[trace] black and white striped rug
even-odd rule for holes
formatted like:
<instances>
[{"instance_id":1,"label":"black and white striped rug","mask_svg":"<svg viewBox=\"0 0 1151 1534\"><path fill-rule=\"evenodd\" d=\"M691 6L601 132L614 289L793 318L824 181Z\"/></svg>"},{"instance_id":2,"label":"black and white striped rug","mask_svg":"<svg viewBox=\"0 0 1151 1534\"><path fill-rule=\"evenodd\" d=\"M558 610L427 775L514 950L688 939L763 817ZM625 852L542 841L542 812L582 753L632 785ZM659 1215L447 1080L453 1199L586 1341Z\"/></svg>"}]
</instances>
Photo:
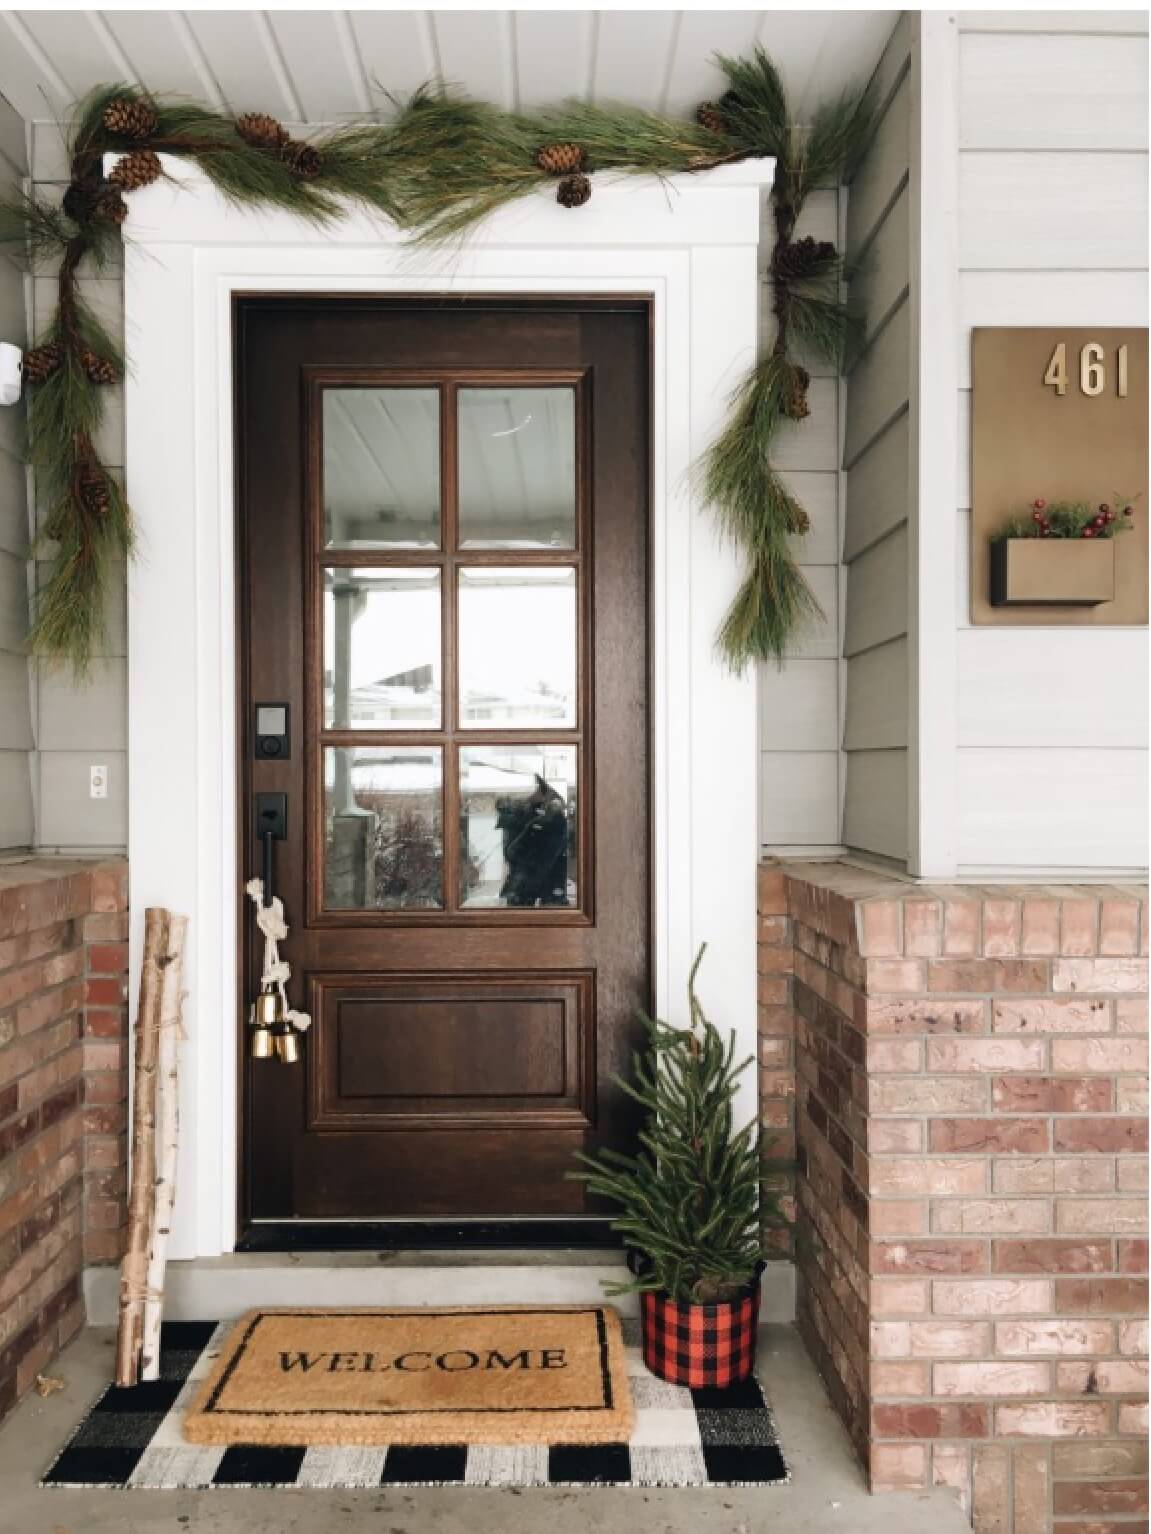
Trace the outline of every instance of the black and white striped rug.
<instances>
[{"instance_id":1,"label":"black and white striped rug","mask_svg":"<svg viewBox=\"0 0 1151 1534\"><path fill-rule=\"evenodd\" d=\"M504 1487L563 1486L748 1486L786 1482L790 1476L778 1444L772 1413L756 1380L727 1391L690 1390L660 1382L645 1369L639 1353L639 1321L624 1320L628 1370L636 1411L635 1427L628 1443L589 1446L283 1447L252 1446L202 1447L184 1442L181 1419L231 1329L231 1323L173 1322L162 1327L161 1380L127 1389L106 1389L42 1480L42 1486L157 1489L297 1487L316 1488L457 1485Z\"/></svg>"}]
</instances>

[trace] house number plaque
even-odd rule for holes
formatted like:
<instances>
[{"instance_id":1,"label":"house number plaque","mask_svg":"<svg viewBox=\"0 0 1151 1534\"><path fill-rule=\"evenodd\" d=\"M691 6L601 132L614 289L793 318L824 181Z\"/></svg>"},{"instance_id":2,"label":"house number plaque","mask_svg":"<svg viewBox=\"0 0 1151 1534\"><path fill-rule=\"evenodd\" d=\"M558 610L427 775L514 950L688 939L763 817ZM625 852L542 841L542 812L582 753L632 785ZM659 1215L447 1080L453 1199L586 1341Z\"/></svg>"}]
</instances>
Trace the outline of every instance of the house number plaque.
<instances>
[{"instance_id":1,"label":"house number plaque","mask_svg":"<svg viewBox=\"0 0 1151 1534\"><path fill-rule=\"evenodd\" d=\"M1148 621L1148 335L1146 329L1046 327L1042 328L977 328L972 337L971 621L975 624L1038 625L1130 625ZM989 597L989 543L1012 517L1029 518L1033 501L1108 504L1134 497L1134 512L1111 542L1114 555L1114 599L1091 605L1067 605L1037 599L1035 604L992 606Z\"/></svg>"}]
</instances>

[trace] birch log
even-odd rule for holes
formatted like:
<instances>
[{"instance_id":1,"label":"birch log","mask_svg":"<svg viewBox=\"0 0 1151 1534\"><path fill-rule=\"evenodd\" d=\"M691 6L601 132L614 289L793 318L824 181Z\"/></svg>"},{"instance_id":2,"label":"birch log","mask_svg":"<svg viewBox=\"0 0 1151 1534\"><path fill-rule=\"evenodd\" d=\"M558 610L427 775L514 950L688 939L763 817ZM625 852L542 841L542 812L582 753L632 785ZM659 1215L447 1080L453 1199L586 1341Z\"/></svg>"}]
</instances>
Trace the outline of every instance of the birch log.
<instances>
[{"instance_id":1,"label":"birch log","mask_svg":"<svg viewBox=\"0 0 1151 1534\"><path fill-rule=\"evenodd\" d=\"M160 1336L168 1242L175 1198L179 1132L178 1071L179 1040L181 1036L183 964L187 917L170 915L167 951L161 987L156 1108L154 1215L144 1302L140 1375L144 1381L159 1380Z\"/></svg>"},{"instance_id":2,"label":"birch log","mask_svg":"<svg viewBox=\"0 0 1151 1534\"><path fill-rule=\"evenodd\" d=\"M148 1263L154 1213L156 1088L163 975L169 940L169 912L157 907L145 910L145 940L134 1048L131 1156L127 1248L121 1265L118 1332L114 1382L121 1387L138 1383Z\"/></svg>"}]
</instances>

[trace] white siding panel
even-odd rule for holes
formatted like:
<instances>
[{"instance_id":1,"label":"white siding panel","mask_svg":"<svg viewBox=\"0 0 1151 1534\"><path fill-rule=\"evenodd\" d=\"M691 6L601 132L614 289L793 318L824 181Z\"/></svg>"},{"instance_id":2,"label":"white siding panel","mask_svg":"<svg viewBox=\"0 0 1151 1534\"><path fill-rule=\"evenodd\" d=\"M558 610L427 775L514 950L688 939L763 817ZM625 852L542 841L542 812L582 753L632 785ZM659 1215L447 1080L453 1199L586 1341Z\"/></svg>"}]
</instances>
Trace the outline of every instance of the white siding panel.
<instances>
[{"instance_id":1,"label":"white siding panel","mask_svg":"<svg viewBox=\"0 0 1151 1534\"><path fill-rule=\"evenodd\" d=\"M661 107L666 65L677 14L669 11L607 11L599 12L598 41L595 55L592 87L594 100L603 103L620 101L654 111ZM573 89L580 90L584 83L573 81Z\"/></svg>"},{"instance_id":2,"label":"white siding panel","mask_svg":"<svg viewBox=\"0 0 1151 1534\"><path fill-rule=\"evenodd\" d=\"M809 566L803 568L803 573L823 613L822 618L816 616L794 636L788 648L789 656L812 658L838 656L838 568L834 566Z\"/></svg>"},{"instance_id":3,"label":"white siding panel","mask_svg":"<svg viewBox=\"0 0 1151 1534\"><path fill-rule=\"evenodd\" d=\"M585 88L589 77L593 14L587 11L533 10L523 9L512 13L518 106L523 109L554 104Z\"/></svg>"},{"instance_id":4,"label":"white siding panel","mask_svg":"<svg viewBox=\"0 0 1151 1534\"><path fill-rule=\"evenodd\" d=\"M1079 629L970 628L959 636L959 742L961 746L1059 747L1108 748L1145 748L1147 743L1147 707L1148 685L1147 640L1145 630L1103 629L1087 633Z\"/></svg>"},{"instance_id":5,"label":"white siding panel","mask_svg":"<svg viewBox=\"0 0 1151 1534\"><path fill-rule=\"evenodd\" d=\"M127 669L125 659L106 659L93 662L88 676L78 685L70 672L62 669L46 670L39 687L40 730L39 743L43 750L84 751L93 752L122 750L127 734Z\"/></svg>"},{"instance_id":6,"label":"white siding panel","mask_svg":"<svg viewBox=\"0 0 1151 1534\"><path fill-rule=\"evenodd\" d=\"M843 840L847 846L900 861L906 860L908 807L907 750L853 752L847 760L846 773Z\"/></svg>"},{"instance_id":7,"label":"white siding panel","mask_svg":"<svg viewBox=\"0 0 1151 1534\"><path fill-rule=\"evenodd\" d=\"M1112 272L1098 278L1078 272L1052 271L1015 274L973 271L961 273L959 288L960 318L960 356L959 387L967 389L971 384L971 331L974 327L1017 326L1115 327L1147 325L1149 314L1147 275L1142 271Z\"/></svg>"},{"instance_id":8,"label":"white siding panel","mask_svg":"<svg viewBox=\"0 0 1151 1534\"><path fill-rule=\"evenodd\" d=\"M7 750L31 751L34 747L29 696L29 663L26 655L0 651L0 748Z\"/></svg>"},{"instance_id":9,"label":"white siding panel","mask_svg":"<svg viewBox=\"0 0 1151 1534\"><path fill-rule=\"evenodd\" d=\"M1037 9L1033 11L961 11L957 19L962 32L1075 33L1089 35L1103 33L1139 36L1148 34L1148 20L1146 11L1134 9L1125 11Z\"/></svg>"},{"instance_id":10,"label":"white siding panel","mask_svg":"<svg viewBox=\"0 0 1151 1534\"><path fill-rule=\"evenodd\" d=\"M444 82L457 85L465 81L470 94L509 109L514 103L510 13L502 11L461 10L429 13L429 19L435 38L439 64ZM584 83L581 77L572 87L578 91Z\"/></svg>"},{"instance_id":11,"label":"white siding panel","mask_svg":"<svg viewBox=\"0 0 1151 1534\"><path fill-rule=\"evenodd\" d=\"M907 633L908 563L908 533L905 525L869 549L852 563L847 578L844 653L848 657Z\"/></svg>"},{"instance_id":12,"label":"white siding panel","mask_svg":"<svg viewBox=\"0 0 1151 1534\"><path fill-rule=\"evenodd\" d=\"M1140 155L1095 153L968 153L960 155L960 266L969 269L1137 269L1147 265L1147 166Z\"/></svg>"},{"instance_id":13,"label":"white siding panel","mask_svg":"<svg viewBox=\"0 0 1151 1534\"><path fill-rule=\"evenodd\" d=\"M956 533L955 556L957 579L957 628L971 629L971 595L970 560L971 514L969 510L959 510L956 514Z\"/></svg>"},{"instance_id":14,"label":"white siding panel","mask_svg":"<svg viewBox=\"0 0 1151 1534\"><path fill-rule=\"evenodd\" d=\"M968 388L959 390L957 397L958 426L957 435L957 454L958 458L956 478L957 504L959 508L969 510L971 506L971 437L972 391Z\"/></svg>"},{"instance_id":15,"label":"white siding panel","mask_svg":"<svg viewBox=\"0 0 1151 1534\"><path fill-rule=\"evenodd\" d=\"M40 844L46 848L88 848L111 849L124 847L127 840L127 758L123 752L86 752L40 751L39 756L40 788ZM108 798L101 800L92 800L89 793L90 767L95 760L108 767Z\"/></svg>"},{"instance_id":16,"label":"white siding panel","mask_svg":"<svg viewBox=\"0 0 1151 1534\"><path fill-rule=\"evenodd\" d=\"M772 446L772 463L776 468L791 470L837 470L839 465L838 384L834 378L817 378L812 380L809 392L810 416L799 422L785 422L779 429Z\"/></svg>"},{"instance_id":17,"label":"white siding panel","mask_svg":"<svg viewBox=\"0 0 1151 1534\"><path fill-rule=\"evenodd\" d=\"M849 308L864 324L866 337L871 337L908 290L910 257L909 190L905 186L862 257L858 268L853 274L849 290Z\"/></svg>"},{"instance_id":18,"label":"white siding panel","mask_svg":"<svg viewBox=\"0 0 1151 1534\"><path fill-rule=\"evenodd\" d=\"M1036 867L1142 869L1147 862L1147 755L1143 750L1101 751L1060 748L1037 752L1017 749L961 750L958 755L960 865L978 868L1032 868Z\"/></svg>"},{"instance_id":19,"label":"white siding panel","mask_svg":"<svg viewBox=\"0 0 1151 1534\"><path fill-rule=\"evenodd\" d=\"M961 94L960 149L1139 149L1147 147L1147 58L1124 37L984 34L962 36L960 47Z\"/></svg>"},{"instance_id":20,"label":"white siding panel","mask_svg":"<svg viewBox=\"0 0 1151 1534\"><path fill-rule=\"evenodd\" d=\"M909 161L909 80L905 77L891 101L851 186L848 200L846 253L850 261L855 259L873 235L884 214L907 178Z\"/></svg>"},{"instance_id":21,"label":"white siding panel","mask_svg":"<svg viewBox=\"0 0 1151 1534\"><path fill-rule=\"evenodd\" d=\"M864 550L907 520L909 499L909 418L906 411L855 463L846 478L844 560L853 561Z\"/></svg>"},{"instance_id":22,"label":"white siding panel","mask_svg":"<svg viewBox=\"0 0 1151 1534\"><path fill-rule=\"evenodd\" d=\"M764 751L788 752L811 751L836 751L838 743L838 661L833 658L808 659L796 658L787 661L781 669L767 664L759 670L760 745Z\"/></svg>"},{"instance_id":23,"label":"white siding panel","mask_svg":"<svg viewBox=\"0 0 1151 1534\"><path fill-rule=\"evenodd\" d=\"M277 48L294 86L306 120L313 122L337 122L371 109L373 105L346 13L339 11L272 9L267 14Z\"/></svg>"},{"instance_id":24,"label":"white siding panel","mask_svg":"<svg viewBox=\"0 0 1151 1534\"><path fill-rule=\"evenodd\" d=\"M404 10L353 10L348 13L357 44L363 70L373 94L373 104L378 107L387 106L381 94L384 90L406 96L435 75L435 61L427 12Z\"/></svg>"},{"instance_id":25,"label":"white siding panel","mask_svg":"<svg viewBox=\"0 0 1151 1534\"><path fill-rule=\"evenodd\" d=\"M835 751L823 753L767 752L761 758L761 811L760 842L776 846L833 845L838 841L838 785L839 757Z\"/></svg>"},{"instance_id":26,"label":"white siding panel","mask_svg":"<svg viewBox=\"0 0 1151 1534\"><path fill-rule=\"evenodd\" d=\"M802 565L834 565L839 563L838 501L839 476L831 471L789 471L780 472L780 479L797 499L809 515L811 526L807 534L789 539L794 558Z\"/></svg>"},{"instance_id":27,"label":"white siding panel","mask_svg":"<svg viewBox=\"0 0 1151 1534\"><path fill-rule=\"evenodd\" d=\"M850 469L862 450L908 406L910 377L910 305L903 302L854 368L849 379L844 459L845 466Z\"/></svg>"},{"instance_id":28,"label":"white siding panel","mask_svg":"<svg viewBox=\"0 0 1151 1534\"><path fill-rule=\"evenodd\" d=\"M848 661L845 686L846 706L844 749L850 752L906 747L908 739L908 648L906 638L902 637L856 656Z\"/></svg>"},{"instance_id":29,"label":"white siding panel","mask_svg":"<svg viewBox=\"0 0 1151 1534\"><path fill-rule=\"evenodd\" d=\"M31 757L24 750L0 750L0 848L23 848L31 846L34 836L31 784Z\"/></svg>"},{"instance_id":30,"label":"white siding panel","mask_svg":"<svg viewBox=\"0 0 1151 1534\"><path fill-rule=\"evenodd\" d=\"M8 452L0 450L0 550L24 557L28 548L28 522L26 506L26 471L24 463Z\"/></svg>"}]
</instances>

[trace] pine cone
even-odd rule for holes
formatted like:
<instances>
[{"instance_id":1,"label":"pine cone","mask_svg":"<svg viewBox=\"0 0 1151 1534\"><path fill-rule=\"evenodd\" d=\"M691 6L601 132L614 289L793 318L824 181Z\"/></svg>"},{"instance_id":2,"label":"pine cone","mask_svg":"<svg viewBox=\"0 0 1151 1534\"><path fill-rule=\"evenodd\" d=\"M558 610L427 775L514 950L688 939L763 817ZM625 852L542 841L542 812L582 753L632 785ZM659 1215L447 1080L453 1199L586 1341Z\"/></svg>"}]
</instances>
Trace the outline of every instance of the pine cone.
<instances>
[{"instance_id":1,"label":"pine cone","mask_svg":"<svg viewBox=\"0 0 1151 1534\"><path fill-rule=\"evenodd\" d=\"M793 282L805 279L835 260L837 254L836 247L829 241L816 241L812 236L806 236L797 241L785 241L776 245L772 260L773 275L779 280Z\"/></svg>"},{"instance_id":2,"label":"pine cone","mask_svg":"<svg viewBox=\"0 0 1151 1534\"><path fill-rule=\"evenodd\" d=\"M592 192L591 180L585 174L571 174L561 180L557 188L556 200L564 207L573 208L581 206L589 200Z\"/></svg>"},{"instance_id":3,"label":"pine cone","mask_svg":"<svg viewBox=\"0 0 1151 1534\"><path fill-rule=\"evenodd\" d=\"M312 179L320 174L322 167L322 158L319 150L309 143L288 139L282 146L280 151L281 157L292 173L303 179Z\"/></svg>"},{"instance_id":4,"label":"pine cone","mask_svg":"<svg viewBox=\"0 0 1151 1534\"><path fill-rule=\"evenodd\" d=\"M81 365L90 381L98 385L113 385L119 382L119 373L114 363L86 348L80 355Z\"/></svg>"},{"instance_id":5,"label":"pine cone","mask_svg":"<svg viewBox=\"0 0 1151 1534\"><path fill-rule=\"evenodd\" d=\"M151 103L143 100L127 98L117 98L108 104L103 113L103 126L111 135L134 140L147 139L157 130L157 114Z\"/></svg>"},{"instance_id":6,"label":"pine cone","mask_svg":"<svg viewBox=\"0 0 1151 1534\"><path fill-rule=\"evenodd\" d=\"M158 155L150 149L138 149L122 157L108 176L108 184L125 192L130 192L155 182L162 174L162 165Z\"/></svg>"},{"instance_id":7,"label":"pine cone","mask_svg":"<svg viewBox=\"0 0 1151 1534\"><path fill-rule=\"evenodd\" d=\"M711 102L704 102L698 108L696 114L696 121L702 127L716 134L722 134L726 132L726 123L718 106Z\"/></svg>"},{"instance_id":8,"label":"pine cone","mask_svg":"<svg viewBox=\"0 0 1151 1534\"><path fill-rule=\"evenodd\" d=\"M108 511L111 501L110 491L106 474L97 463L87 462L81 466L78 477L78 492L83 509L91 515L102 515Z\"/></svg>"},{"instance_id":9,"label":"pine cone","mask_svg":"<svg viewBox=\"0 0 1151 1534\"><path fill-rule=\"evenodd\" d=\"M809 416L808 390L810 383L810 374L806 369L796 365L793 369L792 385L784 401L784 413L792 420L801 420Z\"/></svg>"},{"instance_id":10,"label":"pine cone","mask_svg":"<svg viewBox=\"0 0 1151 1534\"><path fill-rule=\"evenodd\" d=\"M63 350L58 342L50 341L28 351L23 358L23 377L26 382L33 385L42 383L60 368L63 358Z\"/></svg>"},{"instance_id":11,"label":"pine cone","mask_svg":"<svg viewBox=\"0 0 1151 1534\"><path fill-rule=\"evenodd\" d=\"M572 143L556 143L541 147L536 154L536 164L542 170L551 175L562 176L581 171L585 163L585 152L580 145Z\"/></svg>"},{"instance_id":12,"label":"pine cone","mask_svg":"<svg viewBox=\"0 0 1151 1534\"><path fill-rule=\"evenodd\" d=\"M266 113L251 112L240 115L235 121L236 132L244 141L256 148L279 150L289 142L289 133L277 119Z\"/></svg>"},{"instance_id":13,"label":"pine cone","mask_svg":"<svg viewBox=\"0 0 1151 1534\"><path fill-rule=\"evenodd\" d=\"M117 224L123 224L128 214L128 208L118 188L113 188L100 197L96 205L95 211L100 217Z\"/></svg>"}]
</instances>

